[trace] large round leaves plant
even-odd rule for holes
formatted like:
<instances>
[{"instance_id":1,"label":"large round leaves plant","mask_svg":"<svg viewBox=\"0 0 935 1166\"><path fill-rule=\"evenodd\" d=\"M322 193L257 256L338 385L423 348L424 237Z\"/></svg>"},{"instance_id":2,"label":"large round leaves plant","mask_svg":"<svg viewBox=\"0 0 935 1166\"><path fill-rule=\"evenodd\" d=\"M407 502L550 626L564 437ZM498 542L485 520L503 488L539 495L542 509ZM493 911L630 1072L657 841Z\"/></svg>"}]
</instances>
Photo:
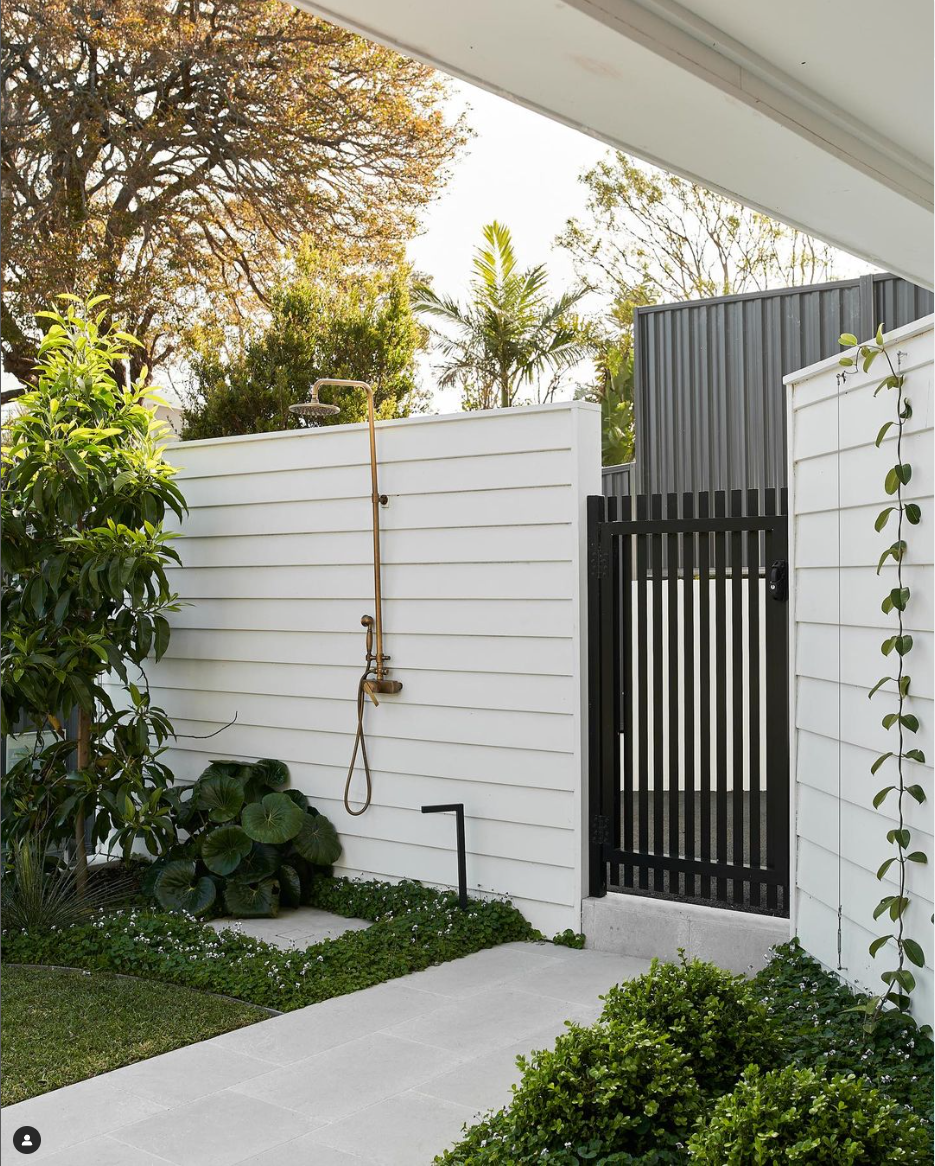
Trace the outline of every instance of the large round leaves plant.
<instances>
[{"instance_id":1,"label":"large round leaves plant","mask_svg":"<svg viewBox=\"0 0 935 1166\"><path fill-rule=\"evenodd\" d=\"M201 856L203 862L214 875L225 877L234 874L243 859L249 855L252 849L251 839L243 829L236 825L228 824L216 828L207 833L202 843Z\"/></svg>"},{"instance_id":2,"label":"large round leaves plant","mask_svg":"<svg viewBox=\"0 0 935 1166\"><path fill-rule=\"evenodd\" d=\"M276 916L281 906L294 907L308 901L315 874L328 870L341 854L341 845L333 824L316 810L301 791L281 788L290 782L289 769L282 761L263 759L256 762L213 760L183 799L179 828L189 837L153 866L147 883L158 902L166 908L194 914L227 913L238 916Z\"/></svg>"},{"instance_id":3,"label":"large round leaves plant","mask_svg":"<svg viewBox=\"0 0 935 1166\"><path fill-rule=\"evenodd\" d=\"M216 886L212 879L205 875L198 875L194 863L181 859L166 862L159 873L156 883L158 897L163 906L196 915L204 912L214 904L216 897Z\"/></svg>"},{"instance_id":4,"label":"large round leaves plant","mask_svg":"<svg viewBox=\"0 0 935 1166\"><path fill-rule=\"evenodd\" d=\"M310 816L284 793L272 792L265 795L261 800L245 806L242 813L242 826L248 836L255 841L276 845L282 845L290 841L300 833L304 823Z\"/></svg>"}]
</instances>

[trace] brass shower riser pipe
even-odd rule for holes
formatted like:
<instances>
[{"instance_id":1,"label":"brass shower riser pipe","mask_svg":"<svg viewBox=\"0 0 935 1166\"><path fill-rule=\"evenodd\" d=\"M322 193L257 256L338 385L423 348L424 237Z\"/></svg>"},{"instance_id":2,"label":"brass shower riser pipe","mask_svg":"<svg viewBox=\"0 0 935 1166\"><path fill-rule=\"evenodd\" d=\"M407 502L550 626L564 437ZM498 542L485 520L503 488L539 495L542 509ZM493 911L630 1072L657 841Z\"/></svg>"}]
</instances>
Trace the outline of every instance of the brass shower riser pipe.
<instances>
[{"instance_id":1,"label":"brass shower riser pipe","mask_svg":"<svg viewBox=\"0 0 935 1166\"><path fill-rule=\"evenodd\" d=\"M379 488L375 425L375 399L373 387L368 382L346 379L325 378L316 381L311 390L312 403L317 403L319 389L323 386L363 389L367 396L371 484L374 592L375 611L373 621L375 648L373 659L375 680L371 685L375 691L398 692L401 688L401 683L385 681L387 657L384 652L383 642L382 573L380 539L380 507L387 502L386 496L381 494ZM322 406L322 411L337 411L335 406ZM370 618L365 616L362 621L366 627Z\"/></svg>"}]
</instances>

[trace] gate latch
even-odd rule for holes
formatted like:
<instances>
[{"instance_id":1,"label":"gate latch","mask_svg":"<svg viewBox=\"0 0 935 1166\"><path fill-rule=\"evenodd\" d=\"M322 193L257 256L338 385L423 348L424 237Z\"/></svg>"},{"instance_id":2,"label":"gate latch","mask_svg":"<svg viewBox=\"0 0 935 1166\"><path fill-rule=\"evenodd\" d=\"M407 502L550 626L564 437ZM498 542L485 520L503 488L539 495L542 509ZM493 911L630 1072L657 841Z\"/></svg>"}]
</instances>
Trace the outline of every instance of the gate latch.
<instances>
[{"instance_id":1,"label":"gate latch","mask_svg":"<svg viewBox=\"0 0 935 1166\"><path fill-rule=\"evenodd\" d=\"M786 560L776 560L771 565L768 576L768 588L770 596L777 601L784 602L788 600L788 564Z\"/></svg>"}]
</instances>

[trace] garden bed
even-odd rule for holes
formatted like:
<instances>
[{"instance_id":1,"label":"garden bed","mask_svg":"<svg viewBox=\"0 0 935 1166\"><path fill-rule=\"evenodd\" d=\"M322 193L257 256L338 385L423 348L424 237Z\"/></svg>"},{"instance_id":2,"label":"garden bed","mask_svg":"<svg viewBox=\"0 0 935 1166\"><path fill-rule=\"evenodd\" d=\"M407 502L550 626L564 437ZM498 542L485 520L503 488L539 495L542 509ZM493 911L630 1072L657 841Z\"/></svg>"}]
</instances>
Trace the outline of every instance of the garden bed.
<instances>
[{"instance_id":1,"label":"garden bed","mask_svg":"<svg viewBox=\"0 0 935 1166\"><path fill-rule=\"evenodd\" d=\"M3 958L16 963L60 965L122 973L220 994L284 1012L360 989L505 942L540 938L518 910L508 902L471 900L467 911L459 909L457 893L432 890L415 883L354 882L339 878L319 878L315 883L311 904L344 917L370 920L372 926L292 952L227 929L219 934L194 917L145 908L102 913L93 920L62 930L34 933L4 934Z\"/></svg>"},{"instance_id":2,"label":"garden bed","mask_svg":"<svg viewBox=\"0 0 935 1166\"><path fill-rule=\"evenodd\" d=\"M812 1166L879 1166L893 1162L918 1166L932 1161L932 1041L904 1019L889 1013L868 1033L855 995L793 942L778 949L769 965L750 982L705 963L655 964L648 974L609 991L600 1021L589 1027L571 1026L552 1048L517 1060L524 1073L510 1104L467 1129L461 1143L435 1160L439 1166L513 1166L533 1162L555 1166L696 1163L706 1166L779 1166L788 1162Z\"/></svg>"},{"instance_id":3,"label":"garden bed","mask_svg":"<svg viewBox=\"0 0 935 1166\"><path fill-rule=\"evenodd\" d=\"M2 1104L6 1106L76 1082L265 1019L267 1014L256 1007L180 987L123 977L106 972L89 973L61 968L16 966L5 961L3 969L2 1047L3 1051Z\"/></svg>"}]
</instances>

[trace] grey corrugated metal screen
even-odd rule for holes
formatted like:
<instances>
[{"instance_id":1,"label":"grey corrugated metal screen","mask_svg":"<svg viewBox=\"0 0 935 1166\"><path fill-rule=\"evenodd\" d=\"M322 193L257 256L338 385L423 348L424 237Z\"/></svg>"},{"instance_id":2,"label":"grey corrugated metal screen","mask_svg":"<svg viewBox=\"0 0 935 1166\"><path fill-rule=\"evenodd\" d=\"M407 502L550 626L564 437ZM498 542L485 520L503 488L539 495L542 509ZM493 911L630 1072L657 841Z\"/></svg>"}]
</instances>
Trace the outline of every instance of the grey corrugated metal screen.
<instances>
[{"instance_id":1,"label":"grey corrugated metal screen","mask_svg":"<svg viewBox=\"0 0 935 1166\"><path fill-rule=\"evenodd\" d=\"M633 493L633 481L634 461L611 466L602 467L602 481L603 493L605 497L625 497Z\"/></svg>"},{"instance_id":2,"label":"grey corrugated metal screen","mask_svg":"<svg viewBox=\"0 0 935 1166\"><path fill-rule=\"evenodd\" d=\"M629 482L631 492L656 493L786 486L786 445L783 376L839 352L838 338L843 331L869 338L881 322L889 329L899 327L933 311L933 294L891 274L846 281L636 309L634 327L635 478Z\"/></svg>"}]
</instances>

